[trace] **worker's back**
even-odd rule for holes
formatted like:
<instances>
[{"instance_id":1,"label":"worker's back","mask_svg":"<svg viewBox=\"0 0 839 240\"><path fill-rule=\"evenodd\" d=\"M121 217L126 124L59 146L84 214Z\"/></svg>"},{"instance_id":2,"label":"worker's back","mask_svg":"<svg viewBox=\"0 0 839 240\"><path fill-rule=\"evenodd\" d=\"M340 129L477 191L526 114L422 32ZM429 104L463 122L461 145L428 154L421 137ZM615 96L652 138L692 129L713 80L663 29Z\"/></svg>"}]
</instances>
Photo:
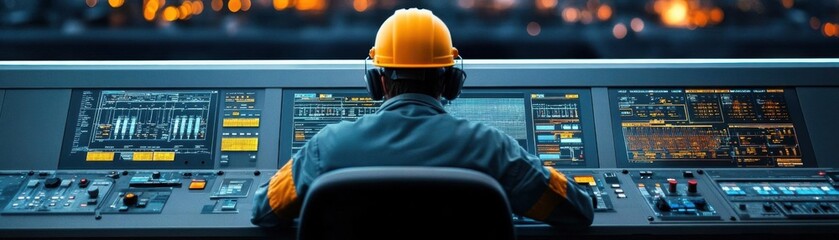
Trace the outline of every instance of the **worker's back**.
<instances>
[{"instance_id":1,"label":"worker's back","mask_svg":"<svg viewBox=\"0 0 839 240\"><path fill-rule=\"evenodd\" d=\"M386 101L377 113L360 118L354 122L344 122L327 126L316 135L292 158L296 161L295 178L303 182L296 182L297 194L305 197L310 182L323 173L342 168L368 166L438 166L468 168L487 174L499 181L510 199L511 207L515 213L537 217L553 223L591 224L592 212L591 198L577 188L575 184L556 171L543 168L540 160L518 145L517 141L500 131L486 125L456 118L446 113L439 100L423 94L402 94ZM538 206L544 201L547 206ZM563 208L554 212L559 205Z\"/></svg>"},{"instance_id":2,"label":"worker's back","mask_svg":"<svg viewBox=\"0 0 839 240\"><path fill-rule=\"evenodd\" d=\"M328 126L315 136L319 164L324 172L341 168L363 166L443 166L467 168L483 172L497 178L505 169L498 169L502 160L500 154L506 151L518 151L518 144L507 139L507 135L492 127L453 117L444 111L438 100L422 94L403 94L390 100L375 114L367 115L353 122L347 121ZM517 144L510 147L510 143Z\"/></svg>"},{"instance_id":3,"label":"worker's back","mask_svg":"<svg viewBox=\"0 0 839 240\"><path fill-rule=\"evenodd\" d=\"M505 190L513 212L555 225L564 224L590 225L592 221L593 211L591 198L561 173L552 168L544 168L540 160L518 145L517 141L492 127L455 118L445 112L439 99L456 100L466 78L465 71L453 65L460 52L452 46L450 33L442 21L427 10L406 9L398 11L384 22L377 35L376 44L368 53L375 67L364 72L367 88L373 100L388 99L375 114L364 116L353 122L345 122L327 126L309 140L275 176L258 190L255 199L253 223L265 226L273 226L290 220L298 215L302 196L305 196L314 179L327 172L343 168L365 166L438 166L466 168L482 172L496 179Z\"/></svg>"}]
</instances>

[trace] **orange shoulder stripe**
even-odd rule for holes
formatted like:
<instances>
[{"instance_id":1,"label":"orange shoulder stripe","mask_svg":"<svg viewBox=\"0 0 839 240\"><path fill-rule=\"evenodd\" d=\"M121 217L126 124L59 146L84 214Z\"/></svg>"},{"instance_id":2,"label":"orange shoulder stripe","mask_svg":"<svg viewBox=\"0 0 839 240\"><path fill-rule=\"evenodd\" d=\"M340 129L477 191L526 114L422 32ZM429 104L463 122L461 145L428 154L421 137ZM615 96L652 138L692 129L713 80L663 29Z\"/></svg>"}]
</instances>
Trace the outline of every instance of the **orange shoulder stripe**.
<instances>
[{"instance_id":1,"label":"orange shoulder stripe","mask_svg":"<svg viewBox=\"0 0 839 240\"><path fill-rule=\"evenodd\" d=\"M550 214L562 200L562 199L567 197L567 191L568 185L566 176L552 168L548 166L548 170L550 174L550 178L548 184L548 188L531 208L525 214L525 216L538 220L545 220Z\"/></svg>"},{"instance_id":2,"label":"orange shoulder stripe","mask_svg":"<svg viewBox=\"0 0 839 240\"><path fill-rule=\"evenodd\" d=\"M293 219L297 216L300 207L291 169L293 160L289 160L272 178L270 181L267 194L270 206L275 214L283 218Z\"/></svg>"}]
</instances>

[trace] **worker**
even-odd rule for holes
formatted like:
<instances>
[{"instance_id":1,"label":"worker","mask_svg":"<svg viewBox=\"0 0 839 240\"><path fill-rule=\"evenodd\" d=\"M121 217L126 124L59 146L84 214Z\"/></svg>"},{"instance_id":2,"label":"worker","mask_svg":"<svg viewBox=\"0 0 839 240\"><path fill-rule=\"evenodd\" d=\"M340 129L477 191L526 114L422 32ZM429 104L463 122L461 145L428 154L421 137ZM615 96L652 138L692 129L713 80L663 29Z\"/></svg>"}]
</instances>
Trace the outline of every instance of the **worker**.
<instances>
[{"instance_id":1,"label":"worker","mask_svg":"<svg viewBox=\"0 0 839 240\"><path fill-rule=\"evenodd\" d=\"M441 97L452 101L459 95L466 74L454 64L460 53L453 47L448 27L428 9L399 9L381 25L369 55L375 67L365 71L368 90L374 99L386 99L376 113L363 116L352 122L346 121L326 126L309 140L268 182L260 186L255 195L253 223L260 226L276 226L291 223L300 213L303 198L316 178L326 172L342 168L368 166L431 166L467 168L485 173L497 180L505 191L514 213L555 225L591 225L593 218L593 200L570 179L551 167L543 167L541 160L521 147L516 140L495 128L454 117L446 113L441 103Z\"/></svg>"}]
</instances>

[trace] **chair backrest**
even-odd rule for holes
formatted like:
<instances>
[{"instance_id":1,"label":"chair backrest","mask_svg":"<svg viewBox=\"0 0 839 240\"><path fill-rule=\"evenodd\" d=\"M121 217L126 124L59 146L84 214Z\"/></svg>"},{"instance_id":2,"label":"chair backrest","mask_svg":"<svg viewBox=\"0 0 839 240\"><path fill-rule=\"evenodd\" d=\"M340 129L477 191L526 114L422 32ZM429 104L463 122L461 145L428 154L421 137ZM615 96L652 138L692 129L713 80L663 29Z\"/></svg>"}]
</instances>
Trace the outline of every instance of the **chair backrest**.
<instances>
[{"instance_id":1,"label":"chair backrest","mask_svg":"<svg viewBox=\"0 0 839 240\"><path fill-rule=\"evenodd\" d=\"M298 239L499 239L514 239L515 237L508 200L502 188L497 181L483 173L467 169L434 167L357 167L332 171L322 175L314 181L304 199L298 232Z\"/></svg>"}]
</instances>

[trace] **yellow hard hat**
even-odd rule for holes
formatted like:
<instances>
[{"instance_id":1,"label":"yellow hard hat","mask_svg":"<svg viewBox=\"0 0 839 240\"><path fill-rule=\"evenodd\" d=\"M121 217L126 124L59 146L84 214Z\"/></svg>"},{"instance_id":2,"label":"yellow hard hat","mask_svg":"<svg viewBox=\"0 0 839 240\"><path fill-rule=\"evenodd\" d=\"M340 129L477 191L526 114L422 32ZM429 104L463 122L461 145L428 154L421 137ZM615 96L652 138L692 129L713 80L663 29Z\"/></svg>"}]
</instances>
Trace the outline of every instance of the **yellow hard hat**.
<instances>
[{"instance_id":1,"label":"yellow hard hat","mask_svg":"<svg viewBox=\"0 0 839 240\"><path fill-rule=\"evenodd\" d=\"M458 57L458 51L453 47L450 33L446 25L437 17L433 15L431 11L424 9L411 8L398 10L384 22L378 31L374 47L370 49L369 56L373 61L373 65L380 67L397 68L426 68L449 67L455 64L454 59Z\"/></svg>"}]
</instances>

